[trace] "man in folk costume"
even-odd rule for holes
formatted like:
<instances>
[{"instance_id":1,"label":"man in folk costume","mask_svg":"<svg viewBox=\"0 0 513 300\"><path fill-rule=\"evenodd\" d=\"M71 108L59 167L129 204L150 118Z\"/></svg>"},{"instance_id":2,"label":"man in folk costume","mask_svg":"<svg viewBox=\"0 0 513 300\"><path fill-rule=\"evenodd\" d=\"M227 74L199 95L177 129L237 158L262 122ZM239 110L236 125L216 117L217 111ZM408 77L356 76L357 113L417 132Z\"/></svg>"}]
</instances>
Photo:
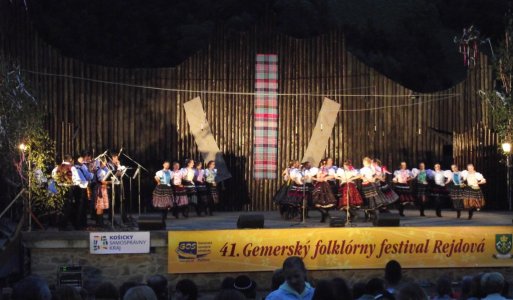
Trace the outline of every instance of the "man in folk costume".
<instances>
[{"instance_id":1,"label":"man in folk costume","mask_svg":"<svg viewBox=\"0 0 513 300\"><path fill-rule=\"evenodd\" d=\"M85 229L87 226L87 212L89 204L88 191L88 187L90 183L94 176L89 170L87 165L84 162L84 156L79 156L76 161L75 166L74 166L77 171L78 179L79 180L78 185L79 188L74 188L74 195L76 208L78 216L75 221L75 226L81 229Z\"/></svg>"},{"instance_id":2,"label":"man in folk costume","mask_svg":"<svg viewBox=\"0 0 513 300\"><path fill-rule=\"evenodd\" d=\"M173 192L171 186L171 181L172 177L170 169L170 165L169 161L163 161L163 168L155 173L155 180L157 184L153 192L153 196L152 203L154 207L162 212L162 219L164 223L167 218L168 212L173 206L174 199L173 198Z\"/></svg>"},{"instance_id":3,"label":"man in folk costume","mask_svg":"<svg viewBox=\"0 0 513 300\"><path fill-rule=\"evenodd\" d=\"M193 181L196 188L198 201L198 206L200 210L200 213L204 211L206 216L211 214L211 208L209 213L210 204L209 206L208 196L209 196L207 187L206 182L205 171L203 168L203 162L196 162L194 172L194 176Z\"/></svg>"},{"instance_id":4,"label":"man in folk costume","mask_svg":"<svg viewBox=\"0 0 513 300\"><path fill-rule=\"evenodd\" d=\"M75 194L78 194L77 189L79 189L80 179L76 169L73 165L73 160L70 154L64 155L62 163L58 166L52 171L52 176L56 182L59 188L66 190L64 202L62 210L62 215L58 223L60 229L66 229L67 225L72 221L77 219L77 211L75 202ZM75 226L76 224L74 221L73 223Z\"/></svg>"},{"instance_id":5,"label":"man in folk costume","mask_svg":"<svg viewBox=\"0 0 513 300\"><path fill-rule=\"evenodd\" d=\"M447 204L449 193L446 186L447 178L450 177L450 171L444 171L441 169L441 165L437 163L434 166L434 170L429 172L428 173L428 177L432 182L430 194L434 201L435 209L437 217L442 217L441 212L443 207L448 205Z\"/></svg>"},{"instance_id":6,"label":"man in folk costume","mask_svg":"<svg viewBox=\"0 0 513 300\"><path fill-rule=\"evenodd\" d=\"M420 216L425 216L425 207L428 201L429 195L428 170L426 170L424 161L418 164L418 169L413 167L412 172L414 179L414 186L417 203L420 212Z\"/></svg>"},{"instance_id":7,"label":"man in folk costume","mask_svg":"<svg viewBox=\"0 0 513 300\"><path fill-rule=\"evenodd\" d=\"M198 203L197 191L193 181L195 172L194 165L194 160L188 158L185 162L185 167L181 169L184 174L182 178L182 183L185 188L188 199L189 205L193 207L196 211L197 216L201 216L201 203Z\"/></svg>"},{"instance_id":8,"label":"man in folk costume","mask_svg":"<svg viewBox=\"0 0 513 300\"><path fill-rule=\"evenodd\" d=\"M212 216L214 210L219 203L219 196L217 188L217 183L216 179L217 175L217 170L215 167L215 161L212 160L207 163L207 167L205 170L205 179L207 187L208 195L207 209L210 216Z\"/></svg>"},{"instance_id":9,"label":"man in folk costume","mask_svg":"<svg viewBox=\"0 0 513 300\"><path fill-rule=\"evenodd\" d=\"M325 222L327 217L329 217L329 209L334 207L337 201L335 197L332 192L332 189L328 181L335 178L334 173L330 176L330 170L326 164L327 160L322 160L319 168L316 173L310 173L313 177L314 184L314 188L312 192L312 198L313 204L321 213L321 223Z\"/></svg>"},{"instance_id":10,"label":"man in folk costume","mask_svg":"<svg viewBox=\"0 0 513 300\"><path fill-rule=\"evenodd\" d=\"M396 192L399 196L398 208L400 216L404 216L404 207L409 204L414 203L414 198L412 194L410 183L413 178L413 174L411 172L407 167L407 163L403 161L400 165L400 169L395 171L393 180L394 184L394 188Z\"/></svg>"},{"instance_id":11,"label":"man in folk costume","mask_svg":"<svg viewBox=\"0 0 513 300\"><path fill-rule=\"evenodd\" d=\"M340 180L340 196L338 204L338 208L341 210L345 210L349 214L349 218L352 222L357 218L356 210L363 205L363 200L360 194L354 181L361 178L356 169L352 168L350 161L346 160L343 165L343 168L338 168L336 174L336 179Z\"/></svg>"},{"instance_id":12,"label":"man in folk costume","mask_svg":"<svg viewBox=\"0 0 513 300\"><path fill-rule=\"evenodd\" d=\"M461 211L465 209L464 205L463 200L464 185L462 176L457 165L453 164L451 167L451 172L449 178L447 178L446 185L448 187L449 193L453 206L457 213L457 218L461 218Z\"/></svg>"},{"instance_id":13,"label":"man in folk costume","mask_svg":"<svg viewBox=\"0 0 513 300\"><path fill-rule=\"evenodd\" d=\"M463 179L466 184L464 188L463 195L463 200L464 208L469 211L468 217L469 221L472 217L475 210L479 211L485 204L485 200L480 186L486 183L486 180L481 173L475 171L475 168L473 164L468 164L467 169L461 173Z\"/></svg>"}]
</instances>

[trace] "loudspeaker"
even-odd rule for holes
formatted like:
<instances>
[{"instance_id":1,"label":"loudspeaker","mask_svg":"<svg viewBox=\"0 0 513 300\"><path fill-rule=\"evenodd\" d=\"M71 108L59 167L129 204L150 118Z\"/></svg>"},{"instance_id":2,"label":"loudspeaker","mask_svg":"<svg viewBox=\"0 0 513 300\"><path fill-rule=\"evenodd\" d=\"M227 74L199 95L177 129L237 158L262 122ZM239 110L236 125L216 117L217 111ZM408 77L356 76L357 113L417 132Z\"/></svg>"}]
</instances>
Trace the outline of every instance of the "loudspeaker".
<instances>
[{"instance_id":1,"label":"loudspeaker","mask_svg":"<svg viewBox=\"0 0 513 300\"><path fill-rule=\"evenodd\" d=\"M347 218L339 217L332 217L329 219L329 223L330 227L344 227L347 220L345 219Z\"/></svg>"},{"instance_id":2,"label":"loudspeaker","mask_svg":"<svg viewBox=\"0 0 513 300\"><path fill-rule=\"evenodd\" d=\"M396 227L400 226L400 217L398 214L392 213L382 213L377 215L373 222L374 226L383 227Z\"/></svg>"},{"instance_id":3,"label":"loudspeaker","mask_svg":"<svg viewBox=\"0 0 513 300\"><path fill-rule=\"evenodd\" d=\"M165 230L166 228L165 222L163 220L161 215L141 215L138 220L138 229L142 231L161 230Z\"/></svg>"},{"instance_id":4,"label":"loudspeaker","mask_svg":"<svg viewBox=\"0 0 513 300\"><path fill-rule=\"evenodd\" d=\"M249 214L247 215L240 215L237 221L237 228L241 229L244 228L264 228L264 215L258 214Z\"/></svg>"}]
</instances>

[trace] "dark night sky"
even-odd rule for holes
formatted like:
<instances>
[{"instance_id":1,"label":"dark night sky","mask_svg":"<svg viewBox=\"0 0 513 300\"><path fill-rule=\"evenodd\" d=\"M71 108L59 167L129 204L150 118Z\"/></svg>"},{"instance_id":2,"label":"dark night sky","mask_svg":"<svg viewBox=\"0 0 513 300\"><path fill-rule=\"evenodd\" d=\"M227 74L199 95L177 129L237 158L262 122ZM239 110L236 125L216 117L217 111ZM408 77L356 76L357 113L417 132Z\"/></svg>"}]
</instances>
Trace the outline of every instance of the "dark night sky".
<instances>
[{"instance_id":1,"label":"dark night sky","mask_svg":"<svg viewBox=\"0 0 513 300\"><path fill-rule=\"evenodd\" d=\"M266 13L273 13L278 21L276 30L297 38L308 38L334 30L343 30L347 37L349 50L363 61L393 79L412 89L425 92L445 89L462 80L467 74L452 38L473 23L479 28L484 36L496 41L500 38L504 28L504 17L509 5L508 0L463 0L459 1L443 0L295 0L183 0L175 1L153 0L140 1L132 0L27 0L30 16L43 38L67 55L95 64L126 67L163 67L176 66L199 50L207 46L216 26L222 26L236 38L237 34L246 31Z\"/></svg>"}]
</instances>

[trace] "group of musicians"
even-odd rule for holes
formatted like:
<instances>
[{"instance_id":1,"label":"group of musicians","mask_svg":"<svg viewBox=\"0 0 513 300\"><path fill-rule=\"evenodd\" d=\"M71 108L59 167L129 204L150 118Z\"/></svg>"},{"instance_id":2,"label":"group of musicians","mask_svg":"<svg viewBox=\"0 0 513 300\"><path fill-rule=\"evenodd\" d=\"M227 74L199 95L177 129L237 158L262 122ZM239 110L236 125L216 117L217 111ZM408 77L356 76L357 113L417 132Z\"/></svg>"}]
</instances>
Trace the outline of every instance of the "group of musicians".
<instances>
[{"instance_id":1,"label":"group of musicians","mask_svg":"<svg viewBox=\"0 0 513 300\"><path fill-rule=\"evenodd\" d=\"M120 164L119 154L112 154L110 157L105 154L93 159L90 153L85 152L74 159L70 154L64 155L62 163L54 168L52 172L52 177L57 187L66 187L66 190L62 213L58 224L60 228L66 228L71 224L75 230L82 230L87 228L87 215L90 211L91 217L96 221L96 225L100 226L104 226L104 212L108 211L111 215L113 210L109 210L110 206L110 200L116 192L122 201L124 194L124 190L122 185L124 172L128 169ZM126 222L126 210L121 210L122 217ZM112 185L113 189L107 189Z\"/></svg>"},{"instance_id":2,"label":"group of musicians","mask_svg":"<svg viewBox=\"0 0 513 300\"><path fill-rule=\"evenodd\" d=\"M435 164L432 169L426 169L425 163L419 163L418 168L408 169L406 162L401 162L399 169L391 173L379 160L366 157L362 161L363 167L359 169L354 168L350 160L345 161L342 167L335 166L332 158L326 158L321 161L318 167L314 167L308 162L291 161L282 174L285 183L275 197L274 201L280 206L280 212L283 218L287 219L302 218L302 209L307 212L309 208L315 208L321 212L321 222L325 222L330 210L335 208L347 211L349 220L355 220L357 209L363 209L366 220L375 219L377 213L386 211L394 207L398 209L400 216L404 216L404 206L415 203L419 208L420 216L424 216L425 206L431 199L434 205L437 217L442 217L442 209L451 205L457 213L457 218L460 218L462 210L468 210L468 220L472 218L474 211L479 210L484 206L485 201L480 186L487 182L482 174L477 172L472 164L468 164L465 171L460 171L457 165L452 165L450 170L442 170L440 164Z\"/></svg>"}]
</instances>

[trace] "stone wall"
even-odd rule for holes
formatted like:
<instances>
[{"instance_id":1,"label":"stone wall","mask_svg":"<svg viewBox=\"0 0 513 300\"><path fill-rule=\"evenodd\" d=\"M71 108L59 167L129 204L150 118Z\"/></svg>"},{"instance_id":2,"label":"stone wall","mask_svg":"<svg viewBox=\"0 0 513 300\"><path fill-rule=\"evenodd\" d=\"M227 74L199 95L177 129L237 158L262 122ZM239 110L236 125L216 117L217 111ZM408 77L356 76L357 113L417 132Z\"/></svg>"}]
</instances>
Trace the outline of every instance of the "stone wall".
<instances>
[{"instance_id":1,"label":"stone wall","mask_svg":"<svg viewBox=\"0 0 513 300\"><path fill-rule=\"evenodd\" d=\"M179 279L188 278L194 280L202 291L216 291L226 276L235 276L239 274L231 273L214 273L177 275L167 274L167 232L151 232L151 254L95 255L89 254L89 232L32 232L23 234L23 242L30 254L30 272L44 277L51 284L56 284L58 266L74 264L83 266L84 286L89 290L93 290L101 281L109 281L118 286L127 281L144 282L149 275L162 274L167 276L173 287ZM424 286L428 287L434 284L440 275L449 275L454 281L458 281L464 276L492 270L481 268L462 268L458 269L408 269L403 272L406 280L415 280ZM383 277L383 270L332 270L328 271L309 271L309 280L314 281L325 278L341 277L353 283L375 277ZM270 286L272 272L254 272L249 274L256 282L259 290L267 290ZM513 268L494 268L494 270L503 273L508 280L513 280Z\"/></svg>"}]
</instances>

